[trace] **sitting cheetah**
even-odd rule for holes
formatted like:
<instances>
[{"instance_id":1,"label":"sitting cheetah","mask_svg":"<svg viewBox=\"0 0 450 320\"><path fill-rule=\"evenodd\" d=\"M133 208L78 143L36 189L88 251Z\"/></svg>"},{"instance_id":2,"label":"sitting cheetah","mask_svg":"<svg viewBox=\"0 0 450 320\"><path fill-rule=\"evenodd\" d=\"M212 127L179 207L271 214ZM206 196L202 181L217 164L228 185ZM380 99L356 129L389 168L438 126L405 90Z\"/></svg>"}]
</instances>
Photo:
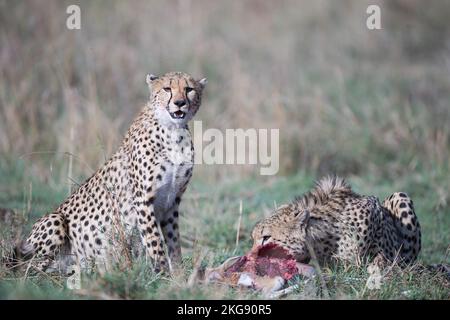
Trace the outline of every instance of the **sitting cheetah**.
<instances>
[{"instance_id":1,"label":"sitting cheetah","mask_svg":"<svg viewBox=\"0 0 450 320\"><path fill-rule=\"evenodd\" d=\"M259 245L274 242L290 250L299 262L308 262L314 253L319 263L327 263L337 259L358 263L369 258L375 258L382 263L397 261L402 267L416 260L421 248L421 235L420 226L415 214L412 200L403 192L394 193L381 204L376 197L360 195L352 191L351 187L340 177L328 177L320 180L312 191L297 199L291 203L278 208L273 215L259 222L252 231L252 237L255 245Z\"/></svg>"},{"instance_id":2,"label":"sitting cheetah","mask_svg":"<svg viewBox=\"0 0 450 320\"><path fill-rule=\"evenodd\" d=\"M181 252L178 218L179 214L178 208L183 194L191 177L193 168L193 146L187 125L199 108L206 79L197 81L187 74L176 72L159 77L148 74L146 81L150 90L150 100L132 124L118 150L109 161L86 181L53 212L44 216L35 223L29 236L17 250L21 256L36 256L37 268L48 271L55 269L55 261L62 261L61 252L69 253L82 268L86 267L88 262L94 262L101 271L110 266L111 252L118 249L113 240L120 237L128 242L132 237L134 230L138 231L145 252L152 260L156 270L171 270L171 261L180 262Z\"/></svg>"}]
</instances>

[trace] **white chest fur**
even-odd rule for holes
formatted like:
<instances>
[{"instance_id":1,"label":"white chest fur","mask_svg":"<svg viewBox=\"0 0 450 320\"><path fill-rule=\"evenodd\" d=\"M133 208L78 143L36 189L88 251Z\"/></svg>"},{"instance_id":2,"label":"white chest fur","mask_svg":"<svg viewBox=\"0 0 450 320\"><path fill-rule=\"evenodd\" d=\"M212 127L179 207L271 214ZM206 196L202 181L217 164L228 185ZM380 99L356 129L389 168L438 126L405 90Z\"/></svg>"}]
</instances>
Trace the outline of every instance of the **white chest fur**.
<instances>
[{"instance_id":1,"label":"white chest fur","mask_svg":"<svg viewBox=\"0 0 450 320\"><path fill-rule=\"evenodd\" d=\"M162 213L172 208L175 203L177 197L181 196L181 192L186 186L192 174L193 162L193 153L190 134L187 130L179 130L176 132L172 132L168 139L170 142L164 161L160 165L159 173L160 177L156 182L156 191L154 204L156 212Z\"/></svg>"},{"instance_id":2,"label":"white chest fur","mask_svg":"<svg viewBox=\"0 0 450 320\"><path fill-rule=\"evenodd\" d=\"M186 186L189 181L191 174L192 164L174 164L167 162L161 165L165 168L165 171L161 170L160 173L162 179L157 181L157 186L154 204L156 211L165 212L171 208L175 203L176 196L180 196L180 191Z\"/></svg>"}]
</instances>

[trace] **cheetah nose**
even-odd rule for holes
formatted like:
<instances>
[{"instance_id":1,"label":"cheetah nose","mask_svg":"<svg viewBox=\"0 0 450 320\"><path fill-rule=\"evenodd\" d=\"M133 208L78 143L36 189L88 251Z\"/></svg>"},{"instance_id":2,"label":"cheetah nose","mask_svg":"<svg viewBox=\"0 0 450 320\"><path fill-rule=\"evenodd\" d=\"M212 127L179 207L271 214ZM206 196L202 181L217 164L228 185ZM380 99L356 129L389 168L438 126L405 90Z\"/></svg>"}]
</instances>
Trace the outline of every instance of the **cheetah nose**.
<instances>
[{"instance_id":1,"label":"cheetah nose","mask_svg":"<svg viewBox=\"0 0 450 320\"><path fill-rule=\"evenodd\" d=\"M186 105L186 101L183 99L179 99L181 100L176 100L174 103L175 105L181 108L182 107L185 105Z\"/></svg>"}]
</instances>

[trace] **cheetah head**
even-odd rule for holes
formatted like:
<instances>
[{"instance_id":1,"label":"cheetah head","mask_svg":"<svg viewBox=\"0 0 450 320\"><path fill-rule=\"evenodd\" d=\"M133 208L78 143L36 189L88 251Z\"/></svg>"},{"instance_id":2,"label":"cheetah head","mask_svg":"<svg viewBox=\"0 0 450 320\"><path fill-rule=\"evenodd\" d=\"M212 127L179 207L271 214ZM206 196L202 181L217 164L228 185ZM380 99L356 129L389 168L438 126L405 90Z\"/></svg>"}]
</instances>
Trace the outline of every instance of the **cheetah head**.
<instances>
[{"instance_id":1,"label":"cheetah head","mask_svg":"<svg viewBox=\"0 0 450 320\"><path fill-rule=\"evenodd\" d=\"M185 125L197 112L201 103L201 96L207 82L206 77L198 81L189 75L181 72L172 72L161 76L147 75L146 81L150 90L150 104L154 109L155 114L159 122L164 125L180 127Z\"/></svg>"},{"instance_id":2,"label":"cheetah head","mask_svg":"<svg viewBox=\"0 0 450 320\"><path fill-rule=\"evenodd\" d=\"M295 257L298 262L308 263L310 259L310 255L306 243L308 234L307 234L310 215L308 210L294 210L288 205L284 205L276 210L274 214L257 223L252 232L252 238L254 242L254 247L270 243L274 243L286 249Z\"/></svg>"}]
</instances>

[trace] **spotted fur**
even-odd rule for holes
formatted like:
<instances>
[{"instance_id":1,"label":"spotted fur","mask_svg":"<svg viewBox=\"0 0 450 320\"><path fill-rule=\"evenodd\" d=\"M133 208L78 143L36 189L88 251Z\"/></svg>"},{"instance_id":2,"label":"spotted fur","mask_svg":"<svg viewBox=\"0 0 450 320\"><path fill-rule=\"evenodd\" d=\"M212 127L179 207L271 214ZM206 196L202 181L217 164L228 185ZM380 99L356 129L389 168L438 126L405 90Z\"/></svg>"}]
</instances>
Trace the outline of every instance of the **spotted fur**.
<instances>
[{"instance_id":1,"label":"spotted fur","mask_svg":"<svg viewBox=\"0 0 450 320\"><path fill-rule=\"evenodd\" d=\"M117 152L93 175L85 182L53 212L42 217L35 223L29 236L20 248L21 255L38 257L38 269L45 270L52 268L55 261L61 261L61 254L68 254L84 268L91 261L102 268L109 267L114 253L118 248L116 239L130 241L134 230L138 231L144 250L157 269L170 267L171 262L179 262L181 255L179 225L179 205L192 174L193 166L193 144L186 124L196 113L201 103L202 92L206 83L205 79L198 81L186 74L177 72L158 77L151 75L147 76L147 81L150 91L150 100L132 124Z\"/></svg>"},{"instance_id":2,"label":"spotted fur","mask_svg":"<svg viewBox=\"0 0 450 320\"><path fill-rule=\"evenodd\" d=\"M319 181L313 190L292 202L277 209L274 214L258 223L253 230L252 235L255 245L272 242L279 244L289 249L299 261L308 261L314 253L320 263L327 263L337 259L358 262L379 256L386 262L398 261L401 265L410 264L416 260L421 248L421 236L420 225L415 214L413 203L406 193L398 192L391 195L381 204L376 197L359 195L352 190L350 186L344 179L337 177L326 177Z\"/></svg>"}]
</instances>

